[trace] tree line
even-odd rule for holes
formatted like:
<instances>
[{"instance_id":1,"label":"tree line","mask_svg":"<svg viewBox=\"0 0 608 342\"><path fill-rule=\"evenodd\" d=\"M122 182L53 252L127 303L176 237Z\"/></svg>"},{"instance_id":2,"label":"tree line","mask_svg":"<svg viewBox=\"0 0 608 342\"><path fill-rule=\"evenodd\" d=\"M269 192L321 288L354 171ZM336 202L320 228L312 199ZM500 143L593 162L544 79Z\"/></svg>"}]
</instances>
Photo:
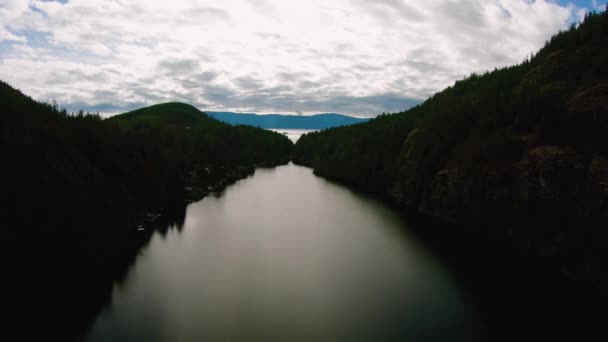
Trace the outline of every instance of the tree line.
<instances>
[{"instance_id":1,"label":"tree line","mask_svg":"<svg viewBox=\"0 0 608 342\"><path fill-rule=\"evenodd\" d=\"M81 112L71 115L55 104L37 102L5 83L0 81L0 155L2 159L0 170L0 220L2 227L0 257L6 288L0 327L4 332L16 331L23 340L28 333L43 332L49 336L59 336L77 331L75 322L83 317L93 317L100 305L98 298L107 296L116 277L124 271L154 231L147 226L142 232L136 228L145 220L164 212L184 214L185 200L196 200L218 183L224 184L246 175L255 167L281 164L289 161L292 142L281 134L251 127L231 126L210 118L190 105L171 103L145 108L106 119L98 115ZM94 300L94 305L84 305Z\"/></svg>"},{"instance_id":2,"label":"tree line","mask_svg":"<svg viewBox=\"0 0 608 342\"><path fill-rule=\"evenodd\" d=\"M540 51L520 64L479 74L473 74L431 97L423 103L404 112L378 116L367 123L310 133L300 138L294 148L294 161L314 168L316 173L386 197L400 206L453 223L478 227L478 231L510 241L519 247L534 251L552 250L550 258L573 268L573 273L592 282L608 285L600 261L605 260L608 238L601 227L607 220L608 206L608 63L608 13L588 13L582 23L552 37Z\"/></svg>"}]
</instances>

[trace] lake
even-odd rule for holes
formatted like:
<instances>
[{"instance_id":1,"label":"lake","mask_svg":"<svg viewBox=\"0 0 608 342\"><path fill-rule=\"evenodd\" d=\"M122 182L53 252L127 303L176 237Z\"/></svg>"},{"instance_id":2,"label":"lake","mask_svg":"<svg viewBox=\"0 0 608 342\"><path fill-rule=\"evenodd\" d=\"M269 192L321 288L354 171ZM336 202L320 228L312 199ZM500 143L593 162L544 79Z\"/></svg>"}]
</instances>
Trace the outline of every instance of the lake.
<instances>
[{"instance_id":1,"label":"lake","mask_svg":"<svg viewBox=\"0 0 608 342\"><path fill-rule=\"evenodd\" d=\"M291 141L295 143L302 135L307 133L317 131L315 130L295 129L269 129L271 130L286 135Z\"/></svg>"},{"instance_id":2,"label":"lake","mask_svg":"<svg viewBox=\"0 0 608 342\"><path fill-rule=\"evenodd\" d=\"M257 169L253 176L240 181L218 196L210 196L188 206L183 226L174 226L165 234L156 233L140 254L124 280L114 286L111 302L98 316L88 334L87 341L437 341L482 341L534 336L581 336L581 329L589 333L592 326L580 310L582 302L571 303L562 296L570 288L563 288L550 277L541 277L532 265L490 247L477 248L466 238L452 232L430 237L413 231L415 225L379 201L313 175L311 169L290 164L272 169Z\"/></svg>"}]
</instances>

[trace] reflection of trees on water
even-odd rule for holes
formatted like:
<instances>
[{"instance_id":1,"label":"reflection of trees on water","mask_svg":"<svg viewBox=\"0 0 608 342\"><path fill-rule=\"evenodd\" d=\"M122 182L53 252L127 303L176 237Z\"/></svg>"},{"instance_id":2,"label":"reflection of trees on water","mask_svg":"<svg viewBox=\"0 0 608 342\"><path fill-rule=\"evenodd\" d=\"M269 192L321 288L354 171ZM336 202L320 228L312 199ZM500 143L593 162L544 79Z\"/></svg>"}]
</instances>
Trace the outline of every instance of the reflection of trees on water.
<instances>
[{"instance_id":1,"label":"reflection of trees on water","mask_svg":"<svg viewBox=\"0 0 608 342\"><path fill-rule=\"evenodd\" d=\"M125 224L121 229L111 228L115 231L129 232L129 236L113 236L114 240L110 241L106 236L104 243L85 243L76 245L66 241L58 241L50 245L45 241L30 240L26 245L18 246L22 253L16 253L2 261L7 264L11 263L10 267L4 268L11 276L8 280L7 300L3 302L1 325L4 336L13 337L17 340L27 340L46 339L66 341L82 339L102 309L110 304L114 286L122 287L140 252L150 241L156 232L164 236L172 229L181 232L185 221L186 205L182 204L168 209L160 215L151 213L144 215L139 224ZM90 238L98 240L99 236Z\"/></svg>"}]
</instances>

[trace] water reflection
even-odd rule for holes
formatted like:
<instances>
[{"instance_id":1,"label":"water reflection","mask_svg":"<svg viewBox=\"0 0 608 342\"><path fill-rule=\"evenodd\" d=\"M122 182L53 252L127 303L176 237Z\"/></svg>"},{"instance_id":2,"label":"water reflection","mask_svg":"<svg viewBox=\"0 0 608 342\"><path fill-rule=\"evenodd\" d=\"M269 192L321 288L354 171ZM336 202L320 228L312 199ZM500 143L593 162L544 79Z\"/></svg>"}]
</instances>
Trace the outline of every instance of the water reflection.
<instances>
[{"instance_id":1,"label":"water reflection","mask_svg":"<svg viewBox=\"0 0 608 342\"><path fill-rule=\"evenodd\" d=\"M450 227L435 227L427 221L403 222L394 212L370 198L313 176L309 170L291 165L275 169L260 169L250 178L187 208L179 205L162 216L145 215L142 230L127 226L105 227L119 234L90 235L104 227L96 227L70 241L37 238L14 240L4 234L2 266L8 276L0 319L3 340L18 341L87 339L91 341L307 340L396 340L431 341L480 340L503 341L526 340L566 340L607 341L605 302L599 297L575 286L546 265ZM65 227L45 226L50 231Z\"/></svg>"},{"instance_id":2,"label":"water reflection","mask_svg":"<svg viewBox=\"0 0 608 342\"><path fill-rule=\"evenodd\" d=\"M473 307L454 281L443 269L415 240L405 234L401 218L383 205L314 176L310 169L290 165L272 169L258 169L255 175L228 188L222 197L209 197L188 207L182 233L175 229L156 234L141 254L122 287L115 289L111 303L98 318L89 336L88 341L159 341L274 340L289 341L348 340L399 340L452 341L481 339L481 330Z\"/></svg>"},{"instance_id":3,"label":"water reflection","mask_svg":"<svg viewBox=\"0 0 608 342\"><path fill-rule=\"evenodd\" d=\"M295 129L270 129L270 130L286 135L292 142L296 143L299 138L304 134L311 132L318 131L316 130Z\"/></svg>"},{"instance_id":4,"label":"water reflection","mask_svg":"<svg viewBox=\"0 0 608 342\"><path fill-rule=\"evenodd\" d=\"M4 298L0 312L0 338L9 341L25 341L48 340L67 341L83 339L101 310L110 303L114 286L120 286L124 284L141 247L147 245L154 234L166 234L172 230L179 231L184 224L186 205L178 205L165 211L160 215L151 213L113 216L109 213L102 219L93 219L89 222L81 222L75 227L67 224L48 225L43 228L50 232L57 230L72 230L71 239L65 239L65 234L58 237L49 234L43 238L35 234L30 234L26 227L15 227L22 234L12 242L10 238L3 241L2 268L6 275ZM111 226L107 222L116 223Z\"/></svg>"}]
</instances>

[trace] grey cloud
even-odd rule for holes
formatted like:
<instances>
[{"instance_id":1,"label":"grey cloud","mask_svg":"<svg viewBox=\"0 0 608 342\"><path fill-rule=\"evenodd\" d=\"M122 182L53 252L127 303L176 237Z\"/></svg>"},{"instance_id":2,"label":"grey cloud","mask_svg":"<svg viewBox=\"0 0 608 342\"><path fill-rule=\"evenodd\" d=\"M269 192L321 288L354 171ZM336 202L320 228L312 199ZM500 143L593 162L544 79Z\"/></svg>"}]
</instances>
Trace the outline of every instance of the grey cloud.
<instances>
[{"instance_id":1,"label":"grey cloud","mask_svg":"<svg viewBox=\"0 0 608 342\"><path fill-rule=\"evenodd\" d=\"M347 50L353 50L354 46L353 44L341 42L335 45L334 50L337 51L343 52Z\"/></svg>"},{"instance_id":2,"label":"grey cloud","mask_svg":"<svg viewBox=\"0 0 608 342\"><path fill-rule=\"evenodd\" d=\"M405 67L410 73L414 72L419 75L427 75L432 74L439 75L443 75L452 71L450 68L440 62L442 58L418 58L414 55L415 56L409 56L405 59L399 60L392 64L389 65L402 68Z\"/></svg>"},{"instance_id":3,"label":"grey cloud","mask_svg":"<svg viewBox=\"0 0 608 342\"><path fill-rule=\"evenodd\" d=\"M464 43L467 41L480 41L479 35L484 33L485 27L487 23L483 15L483 10L479 2L475 1L465 3L454 1L445 1L437 10L442 19L436 21L438 31L452 38L451 40L456 43Z\"/></svg>"},{"instance_id":4,"label":"grey cloud","mask_svg":"<svg viewBox=\"0 0 608 342\"><path fill-rule=\"evenodd\" d=\"M275 14L275 10L272 4L265 0L248 0L249 4L255 9L259 11L263 14L267 16L271 16Z\"/></svg>"},{"instance_id":5,"label":"grey cloud","mask_svg":"<svg viewBox=\"0 0 608 342\"><path fill-rule=\"evenodd\" d=\"M374 17L377 21L383 25L389 25L393 22L393 18L398 17L402 20L414 21L416 22L425 20L426 16L421 12L415 8L407 4L407 2L400 0L387 0L378 2L365 0L355 0L354 3L363 8Z\"/></svg>"},{"instance_id":6,"label":"grey cloud","mask_svg":"<svg viewBox=\"0 0 608 342\"><path fill-rule=\"evenodd\" d=\"M96 108L113 112L135 106L177 100L219 109L292 112L296 109L308 112L339 111L349 114L369 114L402 110L467 74L513 63L534 50L551 34L567 24L563 12L568 10L551 1L540 11L527 11L532 2L511 2L449 0L416 2L389 0L378 2L363 0L334 1L331 6L322 6L311 15L290 12L285 2L260 0L243 4L252 20L235 20L240 11L230 2L216 2L212 7L198 5L194 2L181 2L180 6L162 5L166 10L161 11L144 0L140 2L118 0L125 6L104 6L91 2L68 2L58 11L49 11L47 17L37 12L12 19L10 28L22 32L35 31L47 35L37 42L46 49L37 49L35 37L27 34L29 42L6 45L0 61L0 76L33 95L83 105L83 109ZM104 54L103 45L113 51L102 58L93 52ZM253 22L264 22L261 29L250 27ZM318 32L317 12L324 19ZM36 6L46 9L49 5L39 1ZM503 14L494 17L495 10L502 10ZM299 33L304 27L306 34Z\"/></svg>"},{"instance_id":7,"label":"grey cloud","mask_svg":"<svg viewBox=\"0 0 608 342\"><path fill-rule=\"evenodd\" d=\"M218 77L219 75L219 73L211 71L206 71L208 72L204 72L199 75L199 79L202 81L210 81Z\"/></svg>"},{"instance_id":8,"label":"grey cloud","mask_svg":"<svg viewBox=\"0 0 608 342\"><path fill-rule=\"evenodd\" d=\"M262 38L265 39L270 39L279 40L281 39L281 35L280 34L268 33L258 33L257 35Z\"/></svg>"},{"instance_id":9,"label":"grey cloud","mask_svg":"<svg viewBox=\"0 0 608 342\"><path fill-rule=\"evenodd\" d=\"M374 72L381 71L385 69L385 66L375 65L371 64L359 63L360 64L356 64L351 68L354 70L369 72Z\"/></svg>"},{"instance_id":10,"label":"grey cloud","mask_svg":"<svg viewBox=\"0 0 608 342\"><path fill-rule=\"evenodd\" d=\"M312 76L312 74L307 72L280 72L276 74L276 78L279 80L283 82L291 82L300 81L304 79L308 78Z\"/></svg>"},{"instance_id":11,"label":"grey cloud","mask_svg":"<svg viewBox=\"0 0 608 342\"><path fill-rule=\"evenodd\" d=\"M459 25L470 26L479 28L485 25L485 21L482 12L482 8L479 2L475 1L467 2L466 5L459 1L445 1L439 10L443 13L446 20L454 22Z\"/></svg>"},{"instance_id":12,"label":"grey cloud","mask_svg":"<svg viewBox=\"0 0 608 342\"><path fill-rule=\"evenodd\" d=\"M291 112L296 108L301 111L312 112L338 112L349 114L372 116L382 112L392 112L401 111L418 104L420 100L402 95L390 93L359 97L349 95L344 92L336 91L319 94L311 93L301 93L277 92L276 87L269 91L263 91L247 94L241 94L238 90L220 86L209 85L205 87L202 95L212 108L206 108L206 110L237 109L244 111L262 112L271 109L278 112ZM288 87L281 90L290 90Z\"/></svg>"},{"instance_id":13,"label":"grey cloud","mask_svg":"<svg viewBox=\"0 0 608 342\"><path fill-rule=\"evenodd\" d=\"M410 20L420 21L426 18L421 12L409 5L408 5L406 1L400 0L386 0L378 4L381 5L394 11L403 18Z\"/></svg>"},{"instance_id":14,"label":"grey cloud","mask_svg":"<svg viewBox=\"0 0 608 342\"><path fill-rule=\"evenodd\" d=\"M196 73L185 75L185 77L179 81L185 87L191 89L196 89L212 81L217 78L220 74L216 72L212 71L205 71L207 72Z\"/></svg>"},{"instance_id":15,"label":"grey cloud","mask_svg":"<svg viewBox=\"0 0 608 342\"><path fill-rule=\"evenodd\" d=\"M408 98L421 100L427 98L436 92L437 89L426 86L425 83L421 82L421 79L428 78L428 76L422 75L421 76L415 75L407 75L406 77L402 78L391 83L391 89L393 89L397 92L404 94L408 94ZM452 78L446 77L443 79L437 79L437 82L445 82L445 80L454 79L459 78L455 76ZM449 85L449 81L445 86Z\"/></svg>"},{"instance_id":16,"label":"grey cloud","mask_svg":"<svg viewBox=\"0 0 608 342\"><path fill-rule=\"evenodd\" d=\"M178 16L178 22L186 24L193 24L212 21L219 21L230 22L231 18L230 14L226 11L220 8L212 7L197 7L183 12Z\"/></svg>"},{"instance_id":17,"label":"grey cloud","mask_svg":"<svg viewBox=\"0 0 608 342\"><path fill-rule=\"evenodd\" d=\"M301 80L296 83L297 86L295 87L298 89L319 89L320 85L316 82L311 81L307 80Z\"/></svg>"},{"instance_id":18,"label":"grey cloud","mask_svg":"<svg viewBox=\"0 0 608 342\"><path fill-rule=\"evenodd\" d=\"M200 66L198 60L192 59L168 59L160 62L159 64L159 68L171 74L190 74L196 71Z\"/></svg>"},{"instance_id":19,"label":"grey cloud","mask_svg":"<svg viewBox=\"0 0 608 342\"><path fill-rule=\"evenodd\" d=\"M57 99L61 107L65 108L69 112L76 112L83 109L85 112L116 113L126 112L150 104L150 101L136 101L129 98L121 98L120 91L112 89L103 89L101 90L91 90L85 98L73 94L69 96L70 100L61 100L67 94L58 92L47 92L43 100L50 100ZM137 88L132 92L144 95L139 97L144 99L148 89L142 88Z\"/></svg>"},{"instance_id":20,"label":"grey cloud","mask_svg":"<svg viewBox=\"0 0 608 342\"><path fill-rule=\"evenodd\" d=\"M115 99L119 97L119 93L115 90L107 89L105 90L98 90L96 91L92 94L94 98L102 100L106 100Z\"/></svg>"},{"instance_id":21,"label":"grey cloud","mask_svg":"<svg viewBox=\"0 0 608 342\"><path fill-rule=\"evenodd\" d=\"M49 73L49 77L44 80L45 86L55 86L58 84L71 84L85 81L95 83L106 83L112 80L109 74L116 74L111 71L107 71L85 72L81 70L73 68L74 69L60 70L53 71Z\"/></svg>"},{"instance_id":22,"label":"grey cloud","mask_svg":"<svg viewBox=\"0 0 608 342\"><path fill-rule=\"evenodd\" d=\"M309 112L326 112L331 111L343 113L370 116L383 112L391 112L402 111L420 102L419 100L413 99L398 95L388 93L372 96L358 97L345 95L339 96L308 98L304 97L288 96L273 99L273 105L282 111L290 111L294 108ZM259 102L264 103L265 99L250 98L247 100L254 103Z\"/></svg>"},{"instance_id":23,"label":"grey cloud","mask_svg":"<svg viewBox=\"0 0 608 342\"><path fill-rule=\"evenodd\" d=\"M201 93L202 97L211 102L218 103L230 103L234 101L238 97L234 90L227 87L216 85L207 85L203 87L203 92Z\"/></svg>"},{"instance_id":24,"label":"grey cloud","mask_svg":"<svg viewBox=\"0 0 608 342\"><path fill-rule=\"evenodd\" d=\"M180 101L189 103L199 106L204 110L220 110L227 109L241 111L264 112L272 111L286 113L293 112L294 108L307 112L337 112L354 115L373 116L382 112L394 112L404 110L418 103L419 100L404 95L389 93L361 97L349 95L345 89L320 86L304 88L298 83L295 88L285 85L270 87L261 87L259 91L243 93L241 89L208 83L199 85L198 90L189 88L182 92L174 91L158 92L153 88L133 81L128 87L130 94L129 98L140 100L111 105L111 98L117 96L111 92L98 92L95 96L102 100L95 104L87 106L82 106L85 110L107 112L120 112L155 103L171 101Z\"/></svg>"},{"instance_id":25,"label":"grey cloud","mask_svg":"<svg viewBox=\"0 0 608 342\"><path fill-rule=\"evenodd\" d=\"M153 82L143 78L142 79L120 83L115 89L120 89L120 91L123 95L117 98L121 98L128 103L141 103L152 104L162 102L166 102L167 98L166 93L164 89L159 89L153 85Z\"/></svg>"},{"instance_id":26,"label":"grey cloud","mask_svg":"<svg viewBox=\"0 0 608 342\"><path fill-rule=\"evenodd\" d=\"M263 88L263 82L260 80L248 76L246 77L240 77L234 80L234 81L238 86L247 90Z\"/></svg>"},{"instance_id":27,"label":"grey cloud","mask_svg":"<svg viewBox=\"0 0 608 342\"><path fill-rule=\"evenodd\" d=\"M188 11L187 13L198 16L208 16L219 17L223 19L228 20L230 19L230 16L228 12L224 10L219 8L209 7L202 7L200 8L196 8Z\"/></svg>"},{"instance_id":28,"label":"grey cloud","mask_svg":"<svg viewBox=\"0 0 608 342\"><path fill-rule=\"evenodd\" d=\"M291 93L295 90L294 89L291 85L281 85L279 86L267 87L259 90L258 93L260 94L271 95L275 94L277 95L281 95L287 93Z\"/></svg>"}]
</instances>

